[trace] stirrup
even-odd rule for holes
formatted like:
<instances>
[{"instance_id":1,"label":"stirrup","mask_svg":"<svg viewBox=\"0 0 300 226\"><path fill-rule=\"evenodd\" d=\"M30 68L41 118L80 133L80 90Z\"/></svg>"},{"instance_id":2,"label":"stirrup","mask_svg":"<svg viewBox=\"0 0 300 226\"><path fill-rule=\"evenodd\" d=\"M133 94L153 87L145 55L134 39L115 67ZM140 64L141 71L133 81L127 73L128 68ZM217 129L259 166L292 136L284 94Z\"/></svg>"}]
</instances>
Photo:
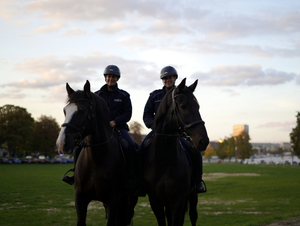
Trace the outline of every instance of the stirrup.
<instances>
[{"instance_id":1,"label":"stirrup","mask_svg":"<svg viewBox=\"0 0 300 226\"><path fill-rule=\"evenodd\" d=\"M204 189L200 191L197 191L197 193L206 193L207 192L207 188L205 182L201 179L200 183L202 183Z\"/></svg>"},{"instance_id":2,"label":"stirrup","mask_svg":"<svg viewBox=\"0 0 300 226\"><path fill-rule=\"evenodd\" d=\"M70 172L74 172L74 168L69 170L63 175L65 176L68 172L72 171Z\"/></svg>"},{"instance_id":3,"label":"stirrup","mask_svg":"<svg viewBox=\"0 0 300 226\"><path fill-rule=\"evenodd\" d=\"M74 172L74 168L69 170L63 175L62 180L63 181L71 185L75 184L74 183L74 176L72 176L70 177L66 175L67 173L71 171Z\"/></svg>"}]
</instances>

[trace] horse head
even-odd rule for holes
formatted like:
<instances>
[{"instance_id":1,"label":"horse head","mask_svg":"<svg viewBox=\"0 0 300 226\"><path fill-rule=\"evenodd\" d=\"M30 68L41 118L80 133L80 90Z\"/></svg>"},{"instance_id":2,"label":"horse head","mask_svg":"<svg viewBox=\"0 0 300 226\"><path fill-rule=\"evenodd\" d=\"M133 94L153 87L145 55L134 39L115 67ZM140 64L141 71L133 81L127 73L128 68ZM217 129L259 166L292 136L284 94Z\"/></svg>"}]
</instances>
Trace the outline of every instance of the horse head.
<instances>
[{"instance_id":1,"label":"horse head","mask_svg":"<svg viewBox=\"0 0 300 226\"><path fill-rule=\"evenodd\" d=\"M194 150L200 151L204 151L209 144L209 140L205 126L205 124L201 117L199 110L200 106L196 98L193 93L197 86L198 80L197 80L191 85L187 87L186 85L186 77L177 87L167 93L165 97L162 101L157 112L155 120L155 128L163 129L166 133L173 132L178 133L182 136L191 141L192 146ZM161 124L160 126L157 124Z\"/></svg>"},{"instance_id":2,"label":"horse head","mask_svg":"<svg viewBox=\"0 0 300 226\"><path fill-rule=\"evenodd\" d=\"M64 108L65 120L61 127L61 130L57 139L56 145L57 145L59 154L68 154L72 152L74 147L80 143L84 138L90 134L93 122L94 114L93 108L93 104L90 96L94 94L90 90L90 85L89 81L86 81L83 91L74 91L66 82L66 88L68 95L68 104Z\"/></svg>"}]
</instances>

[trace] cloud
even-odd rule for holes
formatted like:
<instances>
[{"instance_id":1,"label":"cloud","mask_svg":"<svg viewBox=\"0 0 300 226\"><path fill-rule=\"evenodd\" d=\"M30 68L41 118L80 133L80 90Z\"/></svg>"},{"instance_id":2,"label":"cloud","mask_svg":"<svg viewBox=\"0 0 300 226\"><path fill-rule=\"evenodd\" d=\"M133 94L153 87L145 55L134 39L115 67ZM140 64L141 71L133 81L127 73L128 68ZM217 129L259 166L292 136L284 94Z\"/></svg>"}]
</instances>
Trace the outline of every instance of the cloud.
<instances>
[{"instance_id":1,"label":"cloud","mask_svg":"<svg viewBox=\"0 0 300 226\"><path fill-rule=\"evenodd\" d=\"M174 23L173 21L165 20L157 20L153 22L145 32L153 35L168 36L179 35L183 33L190 33L188 29L185 26L178 22L179 23Z\"/></svg>"},{"instance_id":2,"label":"cloud","mask_svg":"<svg viewBox=\"0 0 300 226\"><path fill-rule=\"evenodd\" d=\"M113 0L91 0L81 1L59 0L54 0L50 1L31 1L21 7L20 6L13 6L17 9L20 7L20 12L25 12L28 14L35 14L45 20L68 22L72 21L91 22L104 22L104 26L113 21L130 21L130 24L137 24L145 20L145 24L151 24L153 32L164 31L165 24L169 24L169 29L174 33L173 26L177 33L183 34L187 32L193 31L201 35L205 35L208 39L225 39L232 38L274 34L278 35L299 33L300 27L299 23L300 17L299 11L295 10L292 5L285 11L274 8L265 9L263 6L254 11L248 10L246 13L227 10L225 9L235 7L239 4L228 2L221 14L218 9L213 7L213 2L209 3L202 1L183 1L179 0L173 1L147 1L125 0L121 1Z\"/></svg>"},{"instance_id":3,"label":"cloud","mask_svg":"<svg viewBox=\"0 0 300 226\"><path fill-rule=\"evenodd\" d=\"M83 29L79 28L72 28L70 29L66 32L62 35L64 36L75 36L87 34L87 31Z\"/></svg>"},{"instance_id":4,"label":"cloud","mask_svg":"<svg viewBox=\"0 0 300 226\"><path fill-rule=\"evenodd\" d=\"M221 13L214 1L183 1L179 0L171 1L147 1L125 0L121 1L113 0L88 0L84 1L54 0L50 1L29 1L25 4L7 3L0 8L0 12L17 12L20 18L29 15L32 21L45 21L53 24L35 28L31 32L35 34L53 32L75 23L77 27L64 32L63 36L72 36L85 34L86 26L98 25L97 31L106 34L114 34L119 31L127 34L127 40L143 34L152 44L154 35L157 48L161 47L204 54L203 53L249 54L261 57L300 57L300 47L296 37L300 34L300 15L293 3L283 9L274 4L267 8L262 4L253 9L241 10L229 10L242 5L229 1L217 5L224 4ZM135 43L137 49L139 43Z\"/></svg>"},{"instance_id":5,"label":"cloud","mask_svg":"<svg viewBox=\"0 0 300 226\"><path fill-rule=\"evenodd\" d=\"M13 18L16 14L17 9L18 11L18 4L16 2L12 1L1 0L0 3L0 18L4 20L10 19Z\"/></svg>"},{"instance_id":6,"label":"cloud","mask_svg":"<svg viewBox=\"0 0 300 226\"><path fill-rule=\"evenodd\" d=\"M293 127L297 126L296 125L295 121L282 121L280 122L270 122L263 124L258 125L257 128L267 128L272 129L279 128L280 130L287 131L291 131Z\"/></svg>"},{"instance_id":7,"label":"cloud","mask_svg":"<svg viewBox=\"0 0 300 226\"><path fill-rule=\"evenodd\" d=\"M106 25L98 29L97 28L98 32L102 33L106 33L111 34L109 33L114 33L122 31L125 27L125 24L122 22L117 22L119 23L115 23L107 25Z\"/></svg>"},{"instance_id":8,"label":"cloud","mask_svg":"<svg viewBox=\"0 0 300 226\"><path fill-rule=\"evenodd\" d=\"M142 47L145 49L152 49L156 47L156 46L151 40L144 37L139 36L137 37L133 37L124 39L120 41L119 40L119 44L123 45L124 47L136 49L135 48L141 49L139 48Z\"/></svg>"},{"instance_id":9,"label":"cloud","mask_svg":"<svg viewBox=\"0 0 300 226\"><path fill-rule=\"evenodd\" d=\"M7 92L0 93L0 99L6 99L4 100L11 99L24 99L28 96L24 94L18 89L16 88L12 88L7 90L5 91Z\"/></svg>"},{"instance_id":10,"label":"cloud","mask_svg":"<svg viewBox=\"0 0 300 226\"><path fill-rule=\"evenodd\" d=\"M137 60L130 60L115 56L98 52L93 52L86 56L71 56L63 59L53 56L45 56L41 58L33 58L16 65L15 70L25 72L36 76L35 78L18 80L1 86L6 86L22 88L44 88L56 86L66 82L80 82L84 79L95 79L102 74L105 67L110 64L118 65L121 71L121 78L127 78L121 82L128 87L136 89L148 87L150 89L155 88L155 83L148 83L149 79L158 82L157 75L161 68L154 63L145 62ZM236 65L226 66L222 65L213 67L210 72L197 72L191 75L191 79L198 79L201 84L208 86L257 86L270 85L270 86L282 84L295 80L299 81L299 76L294 73L290 73L276 70L271 68L263 70L260 65ZM232 96L240 95L233 90L228 89L224 89Z\"/></svg>"},{"instance_id":11,"label":"cloud","mask_svg":"<svg viewBox=\"0 0 300 226\"><path fill-rule=\"evenodd\" d=\"M118 65L121 71L121 78L127 78L122 81L122 83L137 90L142 87L151 87L155 84L148 82L151 77L157 81L157 74L158 68L156 64L135 60L127 60L119 57L98 52L94 52L86 56L71 56L68 58L61 59L54 56L45 56L41 58L33 58L18 64L15 66L15 70L21 71L35 76L35 78L29 79L23 79L5 84L1 85L1 87L12 87L25 89L38 88L43 89L58 86L67 82L77 83L87 79L96 79L100 76L102 77L104 69L107 65L113 64ZM149 79L144 79L146 77Z\"/></svg>"},{"instance_id":12,"label":"cloud","mask_svg":"<svg viewBox=\"0 0 300 226\"><path fill-rule=\"evenodd\" d=\"M128 14L134 14L135 11L139 11L138 8L148 3L146 1L138 2L131 0L118 1L114 0L92 0L80 1L58 0L54 0L50 1L31 1L23 7L30 13L37 13L44 19L51 20L55 19L56 20L68 21L72 20L79 21L88 21L92 22L101 21L109 19L119 18L124 18Z\"/></svg>"},{"instance_id":13,"label":"cloud","mask_svg":"<svg viewBox=\"0 0 300 226\"><path fill-rule=\"evenodd\" d=\"M296 78L296 82L299 86L300 84L300 74L298 74Z\"/></svg>"},{"instance_id":14,"label":"cloud","mask_svg":"<svg viewBox=\"0 0 300 226\"><path fill-rule=\"evenodd\" d=\"M175 47L173 46L172 48L179 51L184 51L193 52L199 54L243 54L252 55L260 57L284 57L288 58L293 57L300 57L300 47L288 48L280 48L268 46L268 45L263 47L259 45L243 44L237 44L227 43L223 41L210 40L198 39L192 39L188 42L182 42L178 43Z\"/></svg>"},{"instance_id":15,"label":"cloud","mask_svg":"<svg viewBox=\"0 0 300 226\"><path fill-rule=\"evenodd\" d=\"M235 91L236 90L228 89L224 89L221 91L229 93L231 97L232 96L238 96L241 94Z\"/></svg>"},{"instance_id":16,"label":"cloud","mask_svg":"<svg viewBox=\"0 0 300 226\"><path fill-rule=\"evenodd\" d=\"M59 30L64 27L65 27L65 24L61 23L54 23L49 26L43 26L32 30L30 33L34 34L45 33L49 33Z\"/></svg>"},{"instance_id":17,"label":"cloud","mask_svg":"<svg viewBox=\"0 0 300 226\"><path fill-rule=\"evenodd\" d=\"M249 66L241 65L236 65L232 66L216 66L212 68L210 72L205 73L201 72L196 72L191 76L196 79L198 78L200 83L211 86L250 86L273 85L277 85L286 83L291 81L295 79L297 75L294 73L289 73L275 70L270 68L263 71L260 65L253 65Z\"/></svg>"}]
</instances>

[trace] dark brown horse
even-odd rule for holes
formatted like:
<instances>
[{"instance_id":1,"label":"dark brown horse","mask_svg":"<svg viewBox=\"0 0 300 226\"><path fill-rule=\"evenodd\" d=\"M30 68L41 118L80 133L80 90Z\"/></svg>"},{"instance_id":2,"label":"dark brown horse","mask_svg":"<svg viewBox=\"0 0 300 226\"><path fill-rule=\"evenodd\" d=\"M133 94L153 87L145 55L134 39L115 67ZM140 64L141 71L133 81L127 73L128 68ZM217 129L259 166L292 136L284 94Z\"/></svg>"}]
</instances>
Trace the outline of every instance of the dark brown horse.
<instances>
[{"instance_id":1,"label":"dark brown horse","mask_svg":"<svg viewBox=\"0 0 300 226\"><path fill-rule=\"evenodd\" d=\"M190 141L193 149L200 152L205 150L209 142L206 129L203 121L199 112L199 105L193 93L197 85L197 80L189 87L185 86L186 79L184 79L177 87L167 93L160 104L155 117L154 126L155 135L149 150L145 153L144 174L144 180L146 191L149 196L150 205L156 217L159 226L166 226L166 217L169 226L179 226L184 224L184 216L187 210L188 202L190 205L190 218L193 226L195 226L198 217L196 208L198 200L198 196L192 184L192 168L186 154L179 144L179 136L183 136Z\"/></svg>"},{"instance_id":2,"label":"dark brown horse","mask_svg":"<svg viewBox=\"0 0 300 226\"><path fill-rule=\"evenodd\" d=\"M72 153L74 147L80 143L84 148L81 152L78 158L74 175L75 187L75 204L77 212L77 225L86 225L87 206L93 200L97 200L102 202L106 210L107 226L118 225L130 225L134 212L134 207L137 201L137 197L133 195L133 191L127 189L125 185L124 166L125 162L117 139L114 135L114 130L109 124L109 110L105 101L100 97L90 91L90 84L87 80L83 91L74 91L67 83L66 87L68 95L68 105L64 108L65 120L57 140L57 146L60 154Z\"/></svg>"}]
</instances>

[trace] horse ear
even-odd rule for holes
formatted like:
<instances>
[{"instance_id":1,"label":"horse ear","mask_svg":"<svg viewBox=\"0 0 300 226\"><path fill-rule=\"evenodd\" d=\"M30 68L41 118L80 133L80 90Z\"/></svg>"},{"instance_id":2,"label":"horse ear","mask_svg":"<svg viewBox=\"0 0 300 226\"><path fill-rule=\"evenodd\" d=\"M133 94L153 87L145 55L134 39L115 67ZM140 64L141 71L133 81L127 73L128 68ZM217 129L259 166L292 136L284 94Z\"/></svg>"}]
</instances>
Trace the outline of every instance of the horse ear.
<instances>
[{"instance_id":1,"label":"horse ear","mask_svg":"<svg viewBox=\"0 0 300 226\"><path fill-rule=\"evenodd\" d=\"M84 86L84 92L87 98L91 97L90 96L90 84L88 80L87 80Z\"/></svg>"},{"instance_id":2,"label":"horse ear","mask_svg":"<svg viewBox=\"0 0 300 226\"><path fill-rule=\"evenodd\" d=\"M66 83L66 88L68 95L69 96L75 92L69 85L70 84Z\"/></svg>"},{"instance_id":3,"label":"horse ear","mask_svg":"<svg viewBox=\"0 0 300 226\"><path fill-rule=\"evenodd\" d=\"M188 87L193 93L196 87L197 87L198 79L193 83L193 84Z\"/></svg>"},{"instance_id":4,"label":"horse ear","mask_svg":"<svg viewBox=\"0 0 300 226\"><path fill-rule=\"evenodd\" d=\"M186 78L184 78L181 82L176 88L176 93L179 93L184 89L186 81Z\"/></svg>"}]
</instances>

